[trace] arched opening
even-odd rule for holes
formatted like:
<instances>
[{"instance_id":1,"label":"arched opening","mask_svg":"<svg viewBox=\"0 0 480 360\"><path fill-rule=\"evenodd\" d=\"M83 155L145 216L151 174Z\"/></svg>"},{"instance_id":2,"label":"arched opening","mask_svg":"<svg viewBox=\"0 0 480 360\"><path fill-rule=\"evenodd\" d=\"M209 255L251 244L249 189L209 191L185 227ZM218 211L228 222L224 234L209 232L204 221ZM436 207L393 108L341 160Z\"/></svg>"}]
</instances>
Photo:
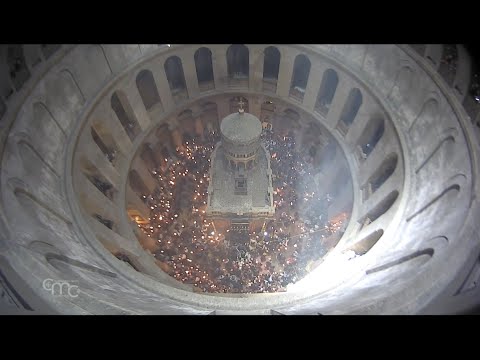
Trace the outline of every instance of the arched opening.
<instances>
[{"instance_id":1,"label":"arched opening","mask_svg":"<svg viewBox=\"0 0 480 360\"><path fill-rule=\"evenodd\" d=\"M358 221L361 225L360 230L366 226L370 225L372 223L387 212L395 202L399 194L397 190L395 190L390 193L382 200L378 204L368 211L369 212Z\"/></svg>"},{"instance_id":2,"label":"arched opening","mask_svg":"<svg viewBox=\"0 0 480 360\"><path fill-rule=\"evenodd\" d=\"M227 69L228 75L229 85L234 86L243 86L248 87L249 67L249 52L248 48L244 45L232 44L227 50Z\"/></svg>"},{"instance_id":3,"label":"arched opening","mask_svg":"<svg viewBox=\"0 0 480 360\"><path fill-rule=\"evenodd\" d=\"M101 137L95 128L92 125L91 130L91 134L92 138L96 144L109 161L114 165L117 157L118 150L116 146L112 136L108 133L104 136Z\"/></svg>"},{"instance_id":4,"label":"arched opening","mask_svg":"<svg viewBox=\"0 0 480 360\"><path fill-rule=\"evenodd\" d=\"M323 115L326 116L334 97L338 83L338 77L337 72L331 69L327 69L324 73L318 94L314 110Z\"/></svg>"},{"instance_id":5,"label":"arched opening","mask_svg":"<svg viewBox=\"0 0 480 360\"><path fill-rule=\"evenodd\" d=\"M128 101L126 97L123 93L119 91L115 91L111 98L111 106L115 113L122 126L130 139L133 142L135 138L140 132L140 127L135 117Z\"/></svg>"},{"instance_id":6,"label":"arched opening","mask_svg":"<svg viewBox=\"0 0 480 360\"><path fill-rule=\"evenodd\" d=\"M369 121L362 134L359 139L357 147L357 154L360 160L366 160L372 152L382 137L385 129L384 126L384 121L382 117L376 116Z\"/></svg>"},{"instance_id":7,"label":"arched opening","mask_svg":"<svg viewBox=\"0 0 480 360\"><path fill-rule=\"evenodd\" d=\"M279 71L281 55L279 50L276 47L270 46L264 50L264 56L263 79L263 91L269 91L275 93L276 91Z\"/></svg>"},{"instance_id":8,"label":"arched opening","mask_svg":"<svg viewBox=\"0 0 480 360\"><path fill-rule=\"evenodd\" d=\"M182 64L180 58L177 56L170 56L165 62L164 67L166 75L172 95L172 96L177 104L182 101L187 99L188 95Z\"/></svg>"},{"instance_id":9,"label":"arched opening","mask_svg":"<svg viewBox=\"0 0 480 360\"><path fill-rule=\"evenodd\" d=\"M350 91L341 113L339 121L337 125L337 129L345 136L348 131L348 129L351 125L355 119L358 112L362 104L363 98L362 100L362 95L359 89L354 88Z\"/></svg>"},{"instance_id":10,"label":"arched opening","mask_svg":"<svg viewBox=\"0 0 480 360\"><path fill-rule=\"evenodd\" d=\"M362 191L363 195L363 200L366 200L382 186L385 182L394 172L396 168L398 160L398 156L394 153L389 155L381 164L368 180L367 184L363 187Z\"/></svg>"},{"instance_id":11,"label":"arched opening","mask_svg":"<svg viewBox=\"0 0 480 360\"><path fill-rule=\"evenodd\" d=\"M141 98L146 110L149 111L156 105L158 104L162 107L161 101L156 84L155 83L152 72L148 70L143 70L138 73L136 80L136 84Z\"/></svg>"},{"instance_id":12,"label":"arched opening","mask_svg":"<svg viewBox=\"0 0 480 360\"><path fill-rule=\"evenodd\" d=\"M295 58L290 90L289 96L301 102L303 101L304 96L308 81L311 65L311 63L307 56L300 54Z\"/></svg>"},{"instance_id":13,"label":"arched opening","mask_svg":"<svg viewBox=\"0 0 480 360\"><path fill-rule=\"evenodd\" d=\"M209 48L204 47L200 47L194 54L194 58L196 69L197 78L199 86L200 91L207 91L215 88L214 79L212 60L212 53Z\"/></svg>"},{"instance_id":14,"label":"arched opening","mask_svg":"<svg viewBox=\"0 0 480 360\"><path fill-rule=\"evenodd\" d=\"M10 45L7 49L7 64L9 71L10 77L14 86L17 92L30 77L30 73L26 65L23 49L22 45Z\"/></svg>"}]
</instances>

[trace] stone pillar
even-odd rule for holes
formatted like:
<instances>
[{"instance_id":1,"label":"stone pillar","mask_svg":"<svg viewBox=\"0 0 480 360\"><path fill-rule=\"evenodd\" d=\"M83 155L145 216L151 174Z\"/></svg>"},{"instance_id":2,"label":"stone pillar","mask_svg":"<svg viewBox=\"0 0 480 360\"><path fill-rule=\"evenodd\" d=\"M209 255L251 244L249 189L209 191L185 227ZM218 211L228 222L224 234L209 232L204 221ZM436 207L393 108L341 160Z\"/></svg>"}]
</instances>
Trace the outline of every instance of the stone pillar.
<instances>
[{"instance_id":1,"label":"stone pillar","mask_svg":"<svg viewBox=\"0 0 480 360\"><path fill-rule=\"evenodd\" d=\"M188 53L184 53L180 55L181 60L183 68L185 80L189 98L194 98L198 96L199 92L199 87L194 58L194 54L190 51Z\"/></svg>"},{"instance_id":2,"label":"stone pillar","mask_svg":"<svg viewBox=\"0 0 480 360\"><path fill-rule=\"evenodd\" d=\"M219 119L219 124L228 114L229 116L230 112L229 103L227 98L223 98L225 99L220 99L216 102L217 104L217 111Z\"/></svg>"},{"instance_id":3,"label":"stone pillar","mask_svg":"<svg viewBox=\"0 0 480 360\"><path fill-rule=\"evenodd\" d=\"M306 89L303 101L303 105L309 110L312 111L314 110L318 94L321 84L324 72L327 68L321 64L316 64L312 64Z\"/></svg>"},{"instance_id":4,"label":"stone pillar","mask_svg":"<svg viewBox=\"0 0 480 360\"><path fill-rule=\"evenodd\" d=\"M398 149L396 143L391 141L396 135L394 130L386 120L385 123L385 128L384 133L368 157L359 168L358 175L359 179L367 179L377 168L390 153L395 152L400 155L401 153Z\"/></svg>"},{"instance_id":5,"label":"stone pillar","mask_svg":"<svg viewBox=\"0 0 480 360\"><path fill-rule=\"evenodd\" d=\"M183 147L182 143L183 143L182 135L179 128L177 126L172 132L172 138L174 146L177 147L181 148Z\"/></svg>"},{"instance_id":6,"label":"stone pillar","mask_svg":"<svg viewBox=\"0 0 480 360\"><path fill-rule=\"evenodd\" d=\"M281 97L289 97L290 86L292 78L294 62L294 54L290 54L287 49L279 48L281 55L281 59L280 63L278 79L277 84L277 95Z\"/></svg>"},{"instance_id":7,"label":"stone pillar","mask_svg":"<svg viewBox=\"0 0 480 360\"><path fill-rule=\"evenodd\" d=\"M214 76L215 88L220 89L224 89L228 83L227 79L228 75L227 70L227 59L226 54L227 46L223 45L218 45L214 47L210 47L212 54L212 60L213 72Z\"/></svg>"},{"instance_id":8,"label":"stone pillar","mask_svg":"<svg viewBox=\"0 0 480 360\"><path fill-rule=\"evenodd\" d=\"M261 101L258 97L252 96L248 98L249 104L249 112L254 115L258 118L260 119L261 117L261 105L262 105Z\"/></svg>"},{"instance_id":9,"label":"stone pillar","mask_svg":"<svg viewBox=\"0 0 480 360\"><path fill-rule=\"evenodd\" d=\"M257 45L250 45L249 48L249 89L253 91L262 91L263 83L263 76L264 54L264 50L263 46Z\"/></svg>"},{"instance_id":10,"label":"stone pillar","mask_svg":"<svg viewBox=\"0 0 480 360\"><path fill-rule=\"evenodd\" d=\"M345 143L348 144L351 150L354 151L356 144L368 122L374 114L378 113L378 107L375 101L367 94L362 93L362 104L353 122L350 126L349 130L345 138Z\"/></svg>"},{"instance_id":11,"label":"stone pillar","mask_svg":"<svg viewBox=\"0 0 480 360\"><path fill-rule=\"evenodd\" d=\"M196 135L200 136L204 135L203 134L204 129L202 120L201 115L197 115L194 121L195 123L195 131Z\"/></svg>"},{"instance_id":12,"label":"stone pillar","mask_svg":"<svg viewBox=\"0 0 480 360\"><path fill-rule=\"evenodd\" d=\"M326 121L327 125L331 128L335 128L340 118L344 105L347 100L349 93L352 88L352 84L343 76L339 75L339 80L335 94L326 117Z\"/></svg>"},{"instance_id":13,"label":"stone pillar","mask_svg":"<svg viewBox=\"0 0 480 360\"><path fill-rule=\"evenodd\" d=\"M85 136L82 136L80 148L81 154L90 161L94 164L104 177L117 189L119 189L120 183L120 177L117 171L95 143L91 137L89 132L84 132Z\"/></svg>"},{"instance_id":14,"label":"stone pillar","mask_svg":"<svg viewBox=\"0 0 480 360\"><path fill-rule=\"evenodd\" d=\"M157 184L156 180L153 177L150 171L146 166L144 162L141 158L137 157L132 163L131 169L136 171L148 189L151 194L154 190Z\"/></svg>"},{"instance_id":15,"label":"stone pillar","mask_svg":"<svg viewBox=\"0 0 480 360\"><path fill-rule=\"evenodd\" d=\"M109 199L92 184L84 174L78 176L78 182L81 194L82 203L87 210L91 214L97 214L101 216L106 219L111 220L115 222L117 218L115 209L114 205L110 199Z\"/></svg>"},{"instance_id":16,"label":"stone pillar","mask_svg":"<svg viewBox=\"0 0 480 360\"><path fill-rule=\"evenodd\" d=\"M123 89L125 93L130 104L133 115L137 121L142 131L145 131L150 126L151 122L150 116L146 110L137 88L136 83L133 77L124 89Z\"/></svg>"},{"instance_id":17,"label":"stone pillar","mask_svg":"<svg viewBox=\"0 0 480 360\"><path fill-rule=\"evenodd\" d=\"M157 59L156 63L152 65L151 69L158 91L165 112L172 111L175 105L170 89L166 75L164 69L164 63L166 59L163 57Z\"/></svg>"}]
</instances>

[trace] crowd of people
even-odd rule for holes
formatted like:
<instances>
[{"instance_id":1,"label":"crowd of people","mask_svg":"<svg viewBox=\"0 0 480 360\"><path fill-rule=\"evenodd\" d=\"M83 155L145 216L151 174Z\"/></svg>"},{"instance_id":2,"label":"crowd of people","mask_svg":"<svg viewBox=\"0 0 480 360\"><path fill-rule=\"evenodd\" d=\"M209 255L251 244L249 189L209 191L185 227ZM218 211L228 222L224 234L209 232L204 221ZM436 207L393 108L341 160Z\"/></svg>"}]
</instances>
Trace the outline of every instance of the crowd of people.
<instances>
[{"instance_id":1,"label":"crowd of people","mask_svg":"<svg viewBox=\"0 0 480 360\"><path fill-rule=\"evenodd\" d=\"M274 219L268 221L258 233L239 232L228 230L223 234L217 232L205 215L208 193L210 157L215 145L220 140L217 132L206 132L203 137L188 138L172 157L165 159L165 166L151 170L159 183L153 194L144 194L143 198L152 211L148 224L137 224L148 236L157 240L159 246L154 255L161 265L162 269L179 281L191 285L199 292L249 293L285 291L288 284L294 283L306 275L310 268L322 258L339 240L347 220L347 214L343 214L335 219L328 221L327 211L328 205L333 199L328 195L320 196L313 178L314 170L310 156L296 149L295 136L291 134L276 134L271 129L262 131L262 142L270 153L274 194L275 214Z\"/></svg>"}]
</instances>

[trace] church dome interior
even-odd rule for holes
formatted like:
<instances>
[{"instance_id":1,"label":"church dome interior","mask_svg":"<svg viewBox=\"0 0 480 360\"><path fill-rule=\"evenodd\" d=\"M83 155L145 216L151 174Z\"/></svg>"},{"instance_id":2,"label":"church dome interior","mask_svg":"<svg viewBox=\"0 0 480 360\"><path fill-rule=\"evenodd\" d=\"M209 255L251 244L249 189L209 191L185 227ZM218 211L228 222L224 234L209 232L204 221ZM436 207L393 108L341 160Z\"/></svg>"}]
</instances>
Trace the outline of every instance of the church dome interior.
<instances>
[{"instance_id":1,"label":"church dome interior","mask_svg":"<svg viewBox=\"0 0 480 360\"><path fill-rule=\"evenodd\" d=\"M376 315L463 314L478 311L480 300L479 164L480 114L480 80L474 58L463 44L274 44L122 44L92 45L0 45L0 314L131 315Z\"/></svg>"}]
</instances>

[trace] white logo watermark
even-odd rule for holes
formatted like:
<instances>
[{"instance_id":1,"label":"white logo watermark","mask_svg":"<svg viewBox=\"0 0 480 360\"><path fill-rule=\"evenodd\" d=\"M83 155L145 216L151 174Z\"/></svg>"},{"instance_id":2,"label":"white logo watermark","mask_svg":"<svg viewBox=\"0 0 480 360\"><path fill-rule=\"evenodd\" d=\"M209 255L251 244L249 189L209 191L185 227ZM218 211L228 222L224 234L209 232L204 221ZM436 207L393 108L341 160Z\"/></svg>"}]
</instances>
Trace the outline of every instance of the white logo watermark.
<instances>
[{"instance_id":1,"label":"white logo watermark","mask_svg":"<svg viewBox=\"0 0 480 360\"><path fill-rule=\"evenodd\" d=\"M69 296L74 298L79 296L78 295L79 290L77 285L72 285L71 283L76 281L56 280L48 278L43 281L42 285L44 289L52 293L53 296Z\"/></svg>"}]
</instances>

